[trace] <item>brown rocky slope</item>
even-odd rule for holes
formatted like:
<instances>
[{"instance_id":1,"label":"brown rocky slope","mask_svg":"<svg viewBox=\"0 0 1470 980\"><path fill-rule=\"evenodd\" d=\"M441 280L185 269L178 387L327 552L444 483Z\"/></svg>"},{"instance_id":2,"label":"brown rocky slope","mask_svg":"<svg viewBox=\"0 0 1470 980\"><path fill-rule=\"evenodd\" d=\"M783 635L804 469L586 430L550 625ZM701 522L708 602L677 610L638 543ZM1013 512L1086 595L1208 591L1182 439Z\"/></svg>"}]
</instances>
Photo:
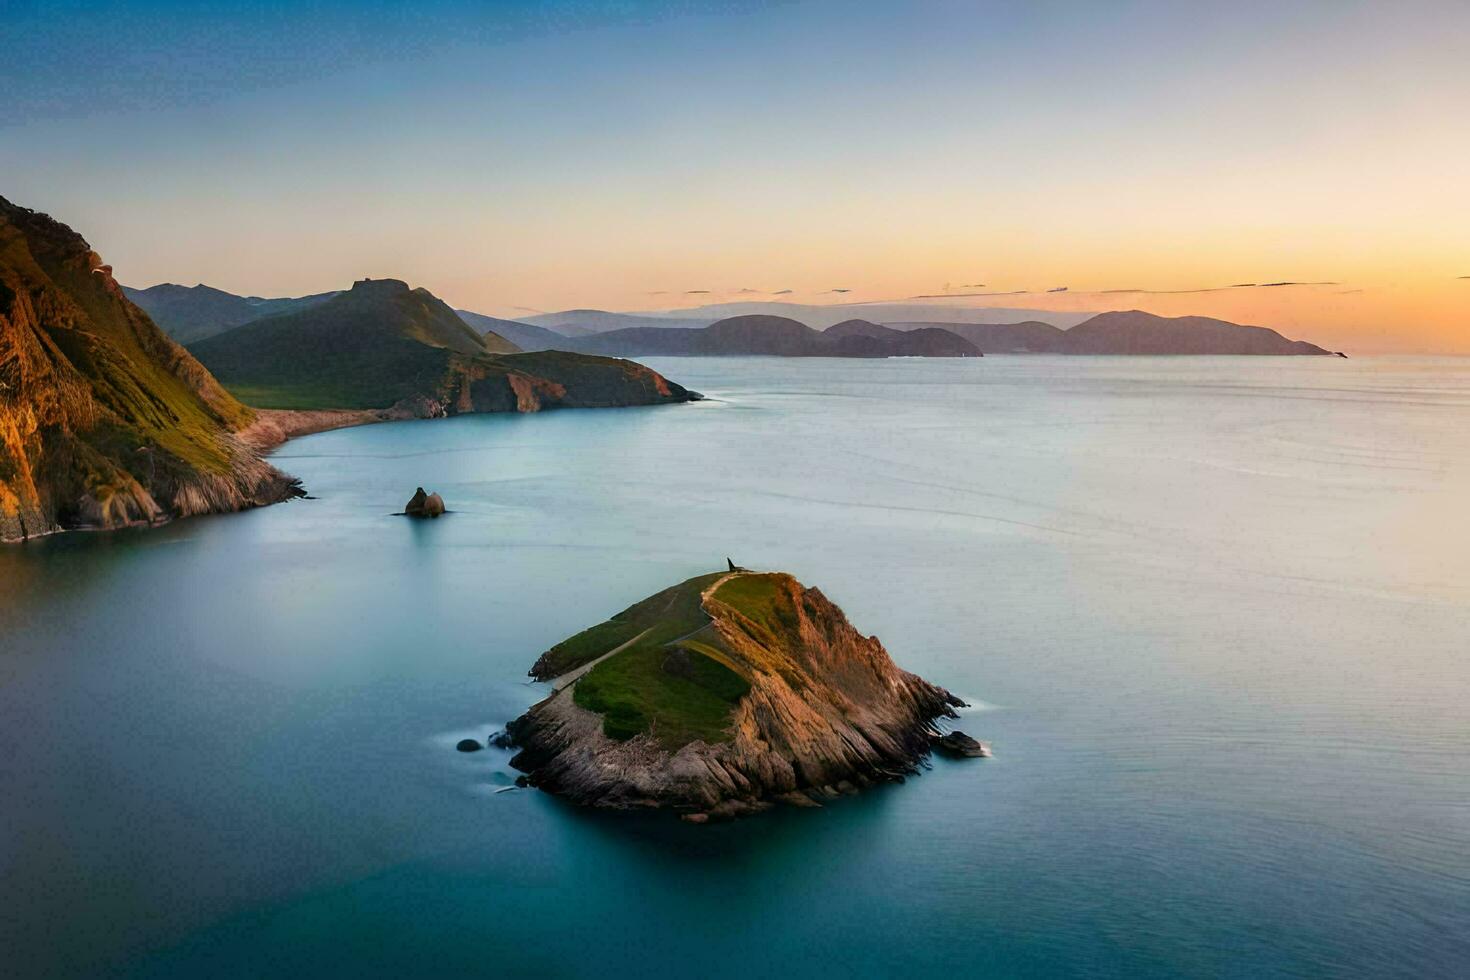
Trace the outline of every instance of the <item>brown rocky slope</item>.
<instances>
[{"instance_id":1,"label":"brown rocky slope","mask_svg":"<svg viewBox=\"0 0 1470 980\"><path fill-rule=\"evenodd\" d=\"M262 460L234 434L253 420L253 412L226 392L190 354L169 338L123 294L112 273L80 235L55 220L0 198L0 540L8 541L70 528L110 528L209 512L231 511L274 502L298 494L295 481Z\"/></svg>"}]
</instances>

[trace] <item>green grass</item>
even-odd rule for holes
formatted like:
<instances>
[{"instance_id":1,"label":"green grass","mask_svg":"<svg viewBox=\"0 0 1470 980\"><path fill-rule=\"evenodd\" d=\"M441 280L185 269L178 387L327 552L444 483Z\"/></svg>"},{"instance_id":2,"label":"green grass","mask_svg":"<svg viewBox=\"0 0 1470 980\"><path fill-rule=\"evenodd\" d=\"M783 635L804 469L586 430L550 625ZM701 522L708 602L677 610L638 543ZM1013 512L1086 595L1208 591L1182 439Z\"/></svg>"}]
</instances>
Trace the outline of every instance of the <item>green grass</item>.
<instances>
[{"instance_id":1,"label":"green grass","mask_svg":"<svg viewBox=\"0 0 1470 980\"><path fill-rule=\"evenodd\" d=\"M728 581L715 592L714 598L729 605L771 633L776 634L783 630L795 628L797 619L786 594L778 585L788 576L777 574L750 574L736 577Z\"/></svg>"},{"instance_id":2,"label":"green grass","mask_svg":"<svg viewBox=\"0 0 1470 980\"><path fill-rule=\"evenodd\" d=\"M623 740L648 731L671 752L694 740L716 743L728 740L732 707L749 691L749 682L727 666L687 645L668 645L644 639L596 666L577 682L573 694L576 704L604 715L603 731L609 738Z\"/></svg>"},{"instance_id":3,"label":"green grass","mask_svg":"<svg viewBox=\"0 0 1470 980\"><path fill-rule=\"evenodd\" d=\"M652 631L644 641L661 645L699 628L709 620L700 604L700 594L723 573L713 573L694 578L662 591L624 610L603 623L583 631L551 648L538 662L535 676L541 679L556 677L595 659L651 626Z\"/></svg>"},{"instance_id":4,"label":"green grass","mask_svg":"<svg viewBox=\"0 0 1470 980\"><path fill-rule=\"evenodd\" d=\"M750 690L747 680L735 669L735 661L723 649L701 604L701 594L723 574L716 572L688 580L632 605L607 621L575 635L552 648L537 664L537 677L554 677L589 663L621 645L633 641L627 648L596 665L575 683L572 693L575 704L603 715L603 731L611 738L622 740L647 732L672 751L694 740L717 742L728 740L732 707Z\"/></svg>"},{"instance_id":5,"label":"green grass","mask_svg":"<svg viewBox=\"0 0 1470 980\"><path fill-rule=\"evenodd\" d=\"M362 392L350 387L345 388L328 385L273 386L244 384L227 385L229 393L245 404L259 408L301 410L357 408L355 403L374 399L364 398Z\"/></svg>"}]
</instances>

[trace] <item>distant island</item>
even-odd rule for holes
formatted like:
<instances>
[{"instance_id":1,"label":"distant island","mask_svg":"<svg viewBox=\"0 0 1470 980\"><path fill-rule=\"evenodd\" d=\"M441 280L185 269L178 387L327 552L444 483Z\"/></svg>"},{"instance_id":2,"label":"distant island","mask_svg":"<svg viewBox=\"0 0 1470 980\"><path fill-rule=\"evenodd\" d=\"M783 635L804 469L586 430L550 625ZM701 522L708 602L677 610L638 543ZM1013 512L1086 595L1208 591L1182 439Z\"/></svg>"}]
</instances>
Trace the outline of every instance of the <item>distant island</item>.
<instances>
[{"instance_id":1,"label":"distant island","mask_svg":"<svg viewBox=\"0 0 1470 980\"><path fill-rule=\"evenodd\" d=\"M635 314L583 309L509 319L463 310L452 311L478 334L491 333L524 352L555 350L614 356L972 357L985 353L1144 356L1181 355L1328 355L1334 353L1310 342L1289 339L1273 329L1196 316L1166 317L1138 310L1092 314L1046 313L1055 323L1037 318L1007 322L961 322L956 308L917 304L867 304L865 319L838 315L848 307L815 307L792 304L726 304L666 314ZM237 296L208 286L162 285L125 291L176 339L191 346L215 335L280 313L307 310L341 294L332 292L273 299ZM763 311L718 317L719 311L744 307L773 310L790 308L790 316ZM974 317L1027 311L981 309L966 312Z\"/></svg>"},{"instance_id":2,"label":"distant island","mask_svg":"<svg viewBox=\"0 0 1470 980\"><path fill-rule=\"evenodd\" d=\"M943 737L933 723L964 704L953 694L895 666L877 638L862 636L827 597L784 573L756 573L733 567L698 577L664 590L547 650L530 670L531 677L552 683L553 693L507 726L505 739L520 750L511 761L531 784L580 804L617 809L668 809L696 822L756 813L780 803L807 807L875 783L905 778L933 748L959 747L958 754L984 754L979 744L957 732Z\"/></svg>"},{"instance_id":3,"label":"distant island","mask_svg":"<svg viewBox=\"0 0 1470 980\"><path fill-rule=\"evenodd\" d=\"M127 291L81 236L52 218L0 198L0 541L14 541L67 529L120 527L265 505L301 495L297 481L260 458L263 451L293 435L374 421L478 412L527 412L556 407L605 407L677 403L699 397L648 368L629 361L569 352L525 352L497 334L476 332L436 297L395 280L364 280L349 290L287 301L244 298L203 287ZM199 336L197 357L170 337L129 296L130 292L159 309L180 334Z\"/></svg>"},{"instance_id":4,"label":"distant island","mask_svg":"<svg viewBox=\"0 0 1470 980\"><path fill-rule=\"evenodd\" d=\"M784 338L796 334L791 324L807 325L811 335L831 340L855 332L893 340L892 334L927 334L967 340L978 352L1086 355L1328 355L1334 353L1312 343L1288 339L1275 330L1200 316L1166 317L1138 310L1085 314L892 303L826 307L773 303L734 303L661 314L623 314L591 309L527 316L526 323L561 336L562 340L540 334L527 340L529 344L634 355L723 354L775 354L789 356L844 356L836 351L821 351L821 342L802 346L767 338L755 339L733 331L731 337L708 337L693 332L733 320L753 325L779 323L765 329ZM862 356L946 356L947 351L926 350L921 340L911 351L865 352ZM996 315L1031 313L1032 319L997 322ZM658 337L654 332L683 333L678 339ZM855 310L863 311L866 318L852 319ZM753 312L720 316L744 308Z\"/></svg>"},{"instance_id":5,"label":"distant island","mask_svg":"<svg viewBox=\"0 0 1470 980\"><path fill-rule=\"evenodd\" d=\"M691 356L768 355L788 357L979 357L982 352L972 343L941 327L898 332L863 320L849 320L819 332L795 320L779 316L751 315L725 318L705 327L631 327L566 339L569 349L591 353L628 356Z\"/></svg>"},{"instance_id":6,"label":"distant island","mask_svg":"<svg viewBox=\"0 0 1470 980\"><path fill-rule=\"evenodd\" d=\"M1039 320L1007 324L969 324L909 322L892 325L907 330L942 327L962 336L991 353L1043 353L1085 355L1326 355L1334 353L1309 342L1291 340L1266 327L1240 325L1204 316L1165 317L1137 310L1100 313L1066 331Z\"/></svg>"}]
</instances>

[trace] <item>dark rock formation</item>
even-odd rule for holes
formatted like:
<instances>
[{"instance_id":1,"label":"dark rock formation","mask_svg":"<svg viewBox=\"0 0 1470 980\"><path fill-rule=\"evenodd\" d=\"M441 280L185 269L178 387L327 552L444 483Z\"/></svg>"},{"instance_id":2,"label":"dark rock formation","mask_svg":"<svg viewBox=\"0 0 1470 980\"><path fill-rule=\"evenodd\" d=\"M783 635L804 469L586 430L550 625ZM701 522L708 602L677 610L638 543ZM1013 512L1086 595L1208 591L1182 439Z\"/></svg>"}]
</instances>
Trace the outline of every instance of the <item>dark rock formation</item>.
<instances>
[{"instance_id":1,"label":"dark rock formation","mask_svg":"<svg viewBox=\"0 0 1470 980\"><path fill-rule=\"evenodd\" d=\"M581 804L619 809L668 808L696 821L755 813L778 802L808 804L912 773L930 750L931 720L950 716L962 702L949 692L895 666L877 639L860 635L832 602L788 575L729 572L694 579L657 595L547 652L537 665L561 664L556 692L507 726L520 751L511 764L527 773L532 784Z\"/></svg>"},{"instance_id":2,"label":"dark rock formation","mask_svg":"<svg viewBox=\"0 0 1470 980\"><path fill-rule=\"evenodd\" d=\"M440 516L445 512L445 507L442 497L437 493L427 494L423 487L418 487L414 495L405 506L404 513L408 516L426 518L432 518Z\"/></svg>"},{"instance_id":3,"label":"dark rock formation","mask_svg":"<svg viewBox=\"0 0 1470 980\"><path fill-rule=\"evenodd\" d=\"M0 199L0 540L15 540L59 530L149 524L189 515L238 510L298 496L297 482L266 463L236 434L254 420L254 412L231 397L191 355L170 339L124 295L109 268L78 234L55 220Z\"/></svg>"},{"instance_id":4,"label":"dark rock formation","mask_svg":"<svg viewBox=\"0 0 1470 980\"><path fill-rule=\"evenodd\" d=\"M484 748L479 742L473 739L467 738L459 741L456 745L457 751L468 753L480 751Z\"/></svg>"},{"instance_id":5,"label":"dark rock formation","mask_svg":"<svg viewBox=\"0 0 1470 980\"><path fill-rule=\"evenodd\" d=\"M954 757L978 758L989 757L990 751L986 745L960 731L956 730L942 736L934 736L931 740L936 750L944 754Z\"/></svg>"}]
</instances>

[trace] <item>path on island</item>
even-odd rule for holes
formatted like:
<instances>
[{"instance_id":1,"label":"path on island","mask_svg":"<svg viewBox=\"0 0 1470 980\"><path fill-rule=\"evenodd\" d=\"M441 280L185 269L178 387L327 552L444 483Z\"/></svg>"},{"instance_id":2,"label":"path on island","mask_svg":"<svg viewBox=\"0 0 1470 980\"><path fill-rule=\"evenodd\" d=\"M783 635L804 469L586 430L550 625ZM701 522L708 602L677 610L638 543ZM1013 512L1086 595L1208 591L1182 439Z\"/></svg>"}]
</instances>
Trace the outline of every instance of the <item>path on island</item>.
<instances>
[{"instance_id":1,"label":"path on island","mask_svg":"<svg viewBox=\"0 0 1470 980\"><path fill-rule=\"evenodd\" d=\"M627 648L640 640L655 628L651 626L619 645L600 656L582 665L552 679L550 682L554 692L558 693L575 682L597 665Z\"/></svg>"},{"instance_id":2,"label":"path on island","mask_svg":"<svg viewBox=\"0 0 1470 980\"><path fill-rule=\"evenodd\" d=\"M597 665L635 644L655 628L651 626L636 635L596 658L582 665L554 678L550 682L554 696L574 683ZM712 593L731 578L740 575L749 573L736 571L723 575L701 593L701 607ZM669 642L670 644L682 641L706 629L711 624L707 622L690 632Z\"/></svg>"}]
</instances>

